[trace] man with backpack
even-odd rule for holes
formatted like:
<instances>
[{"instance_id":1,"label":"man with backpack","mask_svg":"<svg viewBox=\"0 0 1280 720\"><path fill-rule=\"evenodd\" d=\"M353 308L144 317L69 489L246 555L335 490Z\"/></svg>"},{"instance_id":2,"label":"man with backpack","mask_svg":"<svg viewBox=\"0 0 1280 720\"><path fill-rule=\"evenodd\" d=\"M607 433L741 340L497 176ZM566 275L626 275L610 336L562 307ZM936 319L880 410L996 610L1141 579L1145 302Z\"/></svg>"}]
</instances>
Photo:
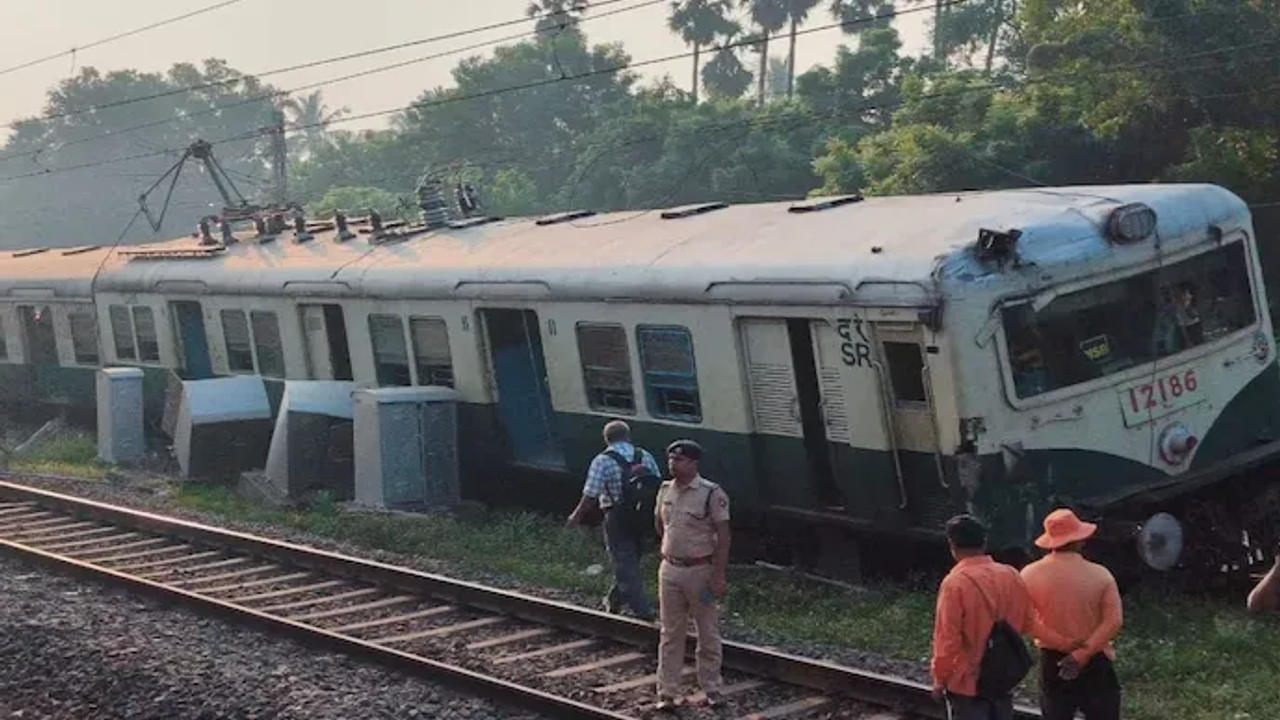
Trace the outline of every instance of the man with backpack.
<instances>
[{"instance_id":1,"label":"man with backpack","mask_svg":"<svg viewBox=\"0 0 1280 720\"><path fill-rule=\"evenodd\" d=\"M613 420L604 425L603 434L606 447L590 464L580 501L568 519L570 523L586 523L589 516L599 510L603 511L605 543L614 570L615 580L602 603L607 612L618 613L625 604L635 616L644 620L654 620L654 611L644 592L639 575L639 560L643 539L652 515L653 500L660 482L660 469L650 452L632 445L629 426L621 420Z\"/></svg>"},{"instance_id":2,"label":"man with backpack","mask_svg":"<svg viewBox=\"0 0 1280 720\"><path fill-rule=\"evenodd\" d=\"M979 520L969 515L958 515L947 522L946 533L956 564L941 583L937 600L931 663L934 698L947 704L949 720L1009 720L1012 716L1012 691L1025 675L1032 664L1030 655L1020 636L1033 630L1040 631L1025 584L1015 568L995 562L986 552L986 529ZM1046 630L1049 635L1058 639L1054 631Z\"/></svg>"}]
</instances>

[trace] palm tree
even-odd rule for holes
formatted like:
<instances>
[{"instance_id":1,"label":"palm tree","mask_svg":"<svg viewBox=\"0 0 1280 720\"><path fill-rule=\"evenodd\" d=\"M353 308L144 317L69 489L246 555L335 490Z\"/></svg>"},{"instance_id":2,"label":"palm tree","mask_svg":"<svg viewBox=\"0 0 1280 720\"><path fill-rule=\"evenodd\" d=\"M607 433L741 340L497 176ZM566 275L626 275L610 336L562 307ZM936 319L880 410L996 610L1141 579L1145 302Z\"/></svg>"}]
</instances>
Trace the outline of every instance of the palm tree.
<instances>
[{"instance_id":1,"label":"palm tree","mask_svg":"<svg viewBox=\"0 0 1280 720\"><path fill-rule=\"evenodd\" d=\"M768 43L770 35L783 27L787 22L789 15L788 0L750 0L750 15L752 20L760 29L760 40L757 48L760 54L760 61L757 82L757 99L759 106L763 107L765 100L765 84L768 66Z\"/></svg>"},{"instance_id":2,"label":"palm tree","mask_svg":"<svg viewBox=\"0 0 1280 720\"><path fill-rule=\"evenodd\" d=\"M820 0L786 0L788 18L790 25L789 51L787 65L787 75L786 96L789 100L793 95L795 71L795 55L797 26L806 20L809 12L817 5Z\"/></svg>"},{"instance_id":3,"label":"palm tree","mask_svg":"<svg viewBox=\"0 0 1280 720\"><path fill-rule=\"evenodd\" d=\"M349 114L349 109L345 107L333 109L324 103L322 91L318 90L301 97L289 97L282 102L283 109L289 114L291 122L302 134L300 154L308 155L322 147L328 142L327 126L335 120Z\"/></svg>"},{"instance_id":4,"label":"palm tree","mask_svg":"<svg viewBox=\"0 0 1280 720\"><path fill-rule=\"evenodd\" d=\"M668 25L670 29L680 34L683 40L693 48L693 69L691 89L694 104L698 101L699 69L699 58L701 48L714 42L717 37L730 36L738 30L737 24L728 18L728 13L732 7L732 0L676 0L672 2Z\"/></svg>"},{"instance_id":5,"label":"palm tree","mask_svg":"<svg viewBox=\"0 0 1280 720\"><path fill-rule=\"evenodd\" d=\"M589 0L532 0L526 10L526 15L531 18L539 18L534 28L538 32L546 32L556 29L564 30L568 26L576 29L580 16L586 12Z\"/></svg>"}]
</instances>

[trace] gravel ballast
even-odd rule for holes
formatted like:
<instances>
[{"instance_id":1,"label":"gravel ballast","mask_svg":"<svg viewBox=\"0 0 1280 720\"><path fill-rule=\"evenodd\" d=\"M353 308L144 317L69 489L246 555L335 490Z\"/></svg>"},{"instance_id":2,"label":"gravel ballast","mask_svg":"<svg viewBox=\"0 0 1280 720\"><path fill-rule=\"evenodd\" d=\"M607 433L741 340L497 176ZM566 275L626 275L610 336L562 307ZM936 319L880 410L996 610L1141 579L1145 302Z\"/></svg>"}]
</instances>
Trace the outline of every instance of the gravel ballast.
<instances>
[{"instance_id":1,"label":"gravel ballast","mask_svg":"<svg viewBox=\"0 0 1280 720\"><path fill-rule=\"evenodd\" d=\"M141 597L99 583L67 575L0 554L0 718L76 718L305 718L312 720L363 718L534 718L539 716L468 696L464 693L360 660L318 650L249 628Z\"/></svg>"}]
</instances>

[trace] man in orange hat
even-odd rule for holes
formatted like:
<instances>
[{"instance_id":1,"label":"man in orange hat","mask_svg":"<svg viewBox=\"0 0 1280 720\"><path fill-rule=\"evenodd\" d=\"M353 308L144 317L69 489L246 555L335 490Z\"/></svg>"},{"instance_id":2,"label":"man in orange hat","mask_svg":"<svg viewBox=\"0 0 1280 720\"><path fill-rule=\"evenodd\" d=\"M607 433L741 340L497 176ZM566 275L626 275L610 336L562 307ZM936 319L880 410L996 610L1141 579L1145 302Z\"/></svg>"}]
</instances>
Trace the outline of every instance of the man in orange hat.
<instances>
[{"instance_id":1,"label":"man in orange hat","mask_svg":"<svg viewBox=\"0 0 1280 720\"><path fill-rule=\"evenodd\" d=\"M1087 540L1096 532L1096 524L1081 521L1070 509L1053 510L1044 520L1044 533L1034 541L1037 546L1050 551L1048 555L1024 568L1021 572L1037 615L1036 627L1032 632L1041 651L1040 705L1044 720L1071 720L1080 709L1088 720L1117 720L1120 716L1120 687L1113 667L1114 649L1111 643L1122 625L1122 608L1116 580L1105 567L1087 560L1080 554ZM1040 626L1052 632L1039 632Z\"/></svg>"}]
</instances>

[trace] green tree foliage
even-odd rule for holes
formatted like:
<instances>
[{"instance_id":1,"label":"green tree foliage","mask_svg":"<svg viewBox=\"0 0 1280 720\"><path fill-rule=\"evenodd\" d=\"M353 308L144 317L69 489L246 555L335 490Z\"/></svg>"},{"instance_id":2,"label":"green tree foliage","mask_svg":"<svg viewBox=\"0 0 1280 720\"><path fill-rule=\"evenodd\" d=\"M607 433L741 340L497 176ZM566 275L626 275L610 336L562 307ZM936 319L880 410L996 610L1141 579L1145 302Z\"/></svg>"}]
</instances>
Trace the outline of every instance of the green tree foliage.
<instances>
[{"instance_id":1,"label":"green tree foliage","mask_svg":"<svg viewBox=\"0 0 1280 720\"><path fill-rule=\"evenodd\" d=\"M739 29L736 23L729 19L729 14L732 9L732 0L677 0L672 3L668 24L669 28L680 35L683 40L692 47L692 97L694 102L698 102L699 66L701 49L715 42L717 38L733 36Z\"/></svg>"},{"instance_id":2,"label":"green tree foliage","mask_svg":"<svg viewBox=\"0 0 1280 720\"><path fill-rule=\"evenodd\" d=\"M186 146L195 138L240 137L214 150L247 194L259 193L267 176L264 128L276 107L286 107L294 125L314 125L315 133L291 135L290 192L314 209L367 205L391 214L417 211L404 197L424 172L477 187L485 212L513 217L567 209L636 210L708 200L744 202L842 192L901 193L1035 185L1173 180L1221 183L1264 208L1280 201L1280 94L1274 92L1280 73L1272 48L1280 34L1280 14L1274 0L1244 3L1221 0L1081 0L976 0L954 5L934 0L934 46L924 57L904 57L899 33L886 21L866 22L892 7L881 0L674 0L668 25L694 50L694 77L701 77L704 100L664 79L643 85L625 66L631 60L621 46L589 43L583 0L538 0L529 9L544 33L456 64L450 87L423 88L413 108L395 116L390 129L356 132L323 128L334 116L320 94L281 104L268 87L217 62L175 66L165 74L86 70L50 91L47 111L52 114L203 83L207 88L104 111L19 123L0 154L0 177ZM12 244L110 242L132 213L137 195L177 158L171 153L73 172L0 184L0 240ZM757 37L797 29L816 8L833 12L855 36L828 61L793 78L792 68L749 45L726 49L748 24ZM184 230L221 204L206 178L189 170L178 187L166 234ZM86 138L151 120L169 122L84 143ZM760 61L754 76L741 60ZM138 223L130 238L147 237Z\"/></svg>"},{"instance_id":3,"label":"green tree foliage","mask_svg":"<svg viewBox=\"0 0 1280 720\"><path fill-rule=\"evenodd\" d=\"M384 219L413 217L416 210L407 195L397 195L377 187L335 187L327 191L324 196L307 207L309 213L322 218L332 217L335 211L340 210L352 217L365 214L370 209L377 211Z\"/></svg>"},{"instance_id":4,"label":"green tree foliage","mask_svg":"<svg viewBox=\"0 0 1280 720\"><path fill-rule=\"evenodd\" d=\"M177 64L164 73L146 73L130 70L104 72L88 67L49 90L43 115L54 119L33 118L18 122L0 153L0 177L40 174L44 171L83 165L84 169L0 183L0 245L8 247L34 245L73 245L114 242L138 207L137 196L173 164L186 146L199 137L212 141L235 137L239 139L215 146L215 154L244 195L258 196L270 174L263 158L267 140L259 131L272 123L274 108L271 88L215 59L201 65ZM189 163L176 187L162 233L166 237L189 231L201 216L218 212L223 204L209 180L194 163ZM139 217L124 240L137 241L153 236L146 222ZM152 94L159 98L82 113L86 109ZM163 202L163 189L149 200L157 216ZM201 89L183 93L171 92L192 85ZM108 162L132 156L147 156L124 162ZM126 128L146 124L150 127L124 132Z\"/></svg>"}]
</instances>

